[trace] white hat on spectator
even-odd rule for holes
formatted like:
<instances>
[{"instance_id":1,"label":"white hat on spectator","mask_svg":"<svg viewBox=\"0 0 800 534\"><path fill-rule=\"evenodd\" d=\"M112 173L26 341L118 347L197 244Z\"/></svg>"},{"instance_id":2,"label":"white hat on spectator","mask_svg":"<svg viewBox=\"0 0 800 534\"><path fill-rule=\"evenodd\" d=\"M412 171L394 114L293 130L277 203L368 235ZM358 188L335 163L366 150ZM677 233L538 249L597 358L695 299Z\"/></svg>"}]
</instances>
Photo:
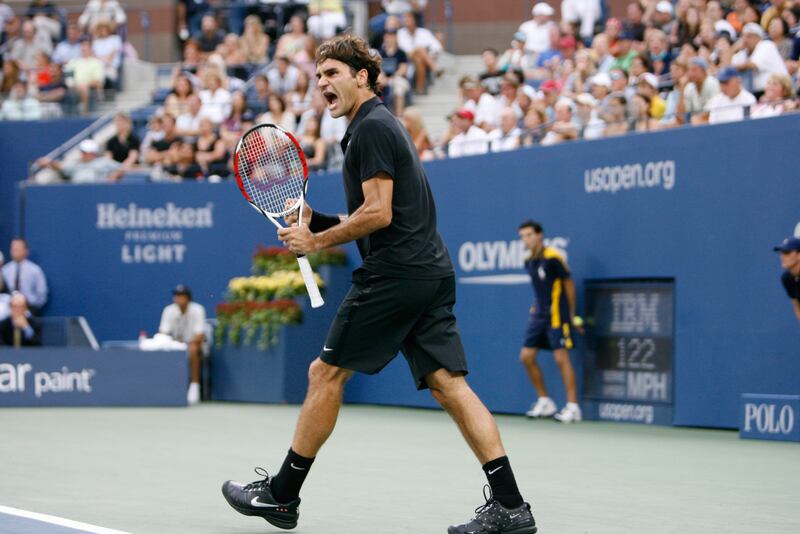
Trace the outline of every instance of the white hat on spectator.
<instances>
[{"instance_id":1,"label":"white hat on spectator","mask_svg":"<svg viewBox=\"0 0 800 534\"><path fill-rule=\"evenodd\" d=\"M737 36L737 32L730 22L726 20L722 19L714 22L714 30L716 34L722 32L726 32L730 35L732 40L736 40Z\"/></svg>"},{"instance_id":2,"label":"white hat on spectator","mask_svg":"<svg viewBox=\"0 0 800 534\"><path fill-rule=\"evenodd\" d=\"M656 7L656 11L661 13L673 15L673 7L671 2L667 0L662 0L657 3Z\"/></svg>"},{"instance_id":3,"label":"white hat on spectator","mask_svg":"<svg viewBox=\"0 0 800 534\"><path fill-rule=\"evenodd\" d=\"M538 95L537 91L532 87L529 85L525 84L523 85L522 85L520 89L522 93L532 100L533 100L537 99Z\"/></svg>"},{"instance_id":4,"label":"white hat on spectator","mask_svg":"<svg viewBox=\"0 0 800 534\"><path fill-rule=\"evenodd\" d=\"M590 82L591 84L596 85L603 86L609 88L611 87L612 83L611 79L608 73L600 72L591 77Z\"/></svg>"},{"instance_id":5,"label":"white hat on spectator","mask_svg":"<svg viewBox=\"0 0 800 534\"><path fill-rule=\"evenodd\" d=\"M765 33L761 26L757 23L752 22L744 25L742 31L742 35L751 34L757 35L761 39L765 38Z\"/></svg>"},{"instance_id":6,"label":"white hat on spectator","mask_svg":"<svg viewBox=\"0 0 800 534\"><path fill-rule=\"evenodd\" d=\"M81 152L88 153L96 154L98 152L99 148L98 144L92 139L86 139L81 141L78 147Z\"/></svg>"},{"instance_id":7,"label":"white hat on spectator","mask_svg":"<svg viewBox=\"0 0 800 534\"><path fill-rule=\"evenodd\" d=\"M535 16L550 16L554 15L554 9L548 4L544 2L538 2L533 8L531 13Z\"/></svg>"},{"instance_id":8,"label":"white hat on spectator","mask_svg":"<svg viewBox=\"0 0 800 534\"><path fill-rule=\"evenodd\" d=\"M582 93L577 96L575 100L579 104L585 105L593 107L597 105L597 101L591 94L587 93Z\"/></svg>"},{"instance_id":9,"label":"white hat on spectator","mask_svg":"<svg viewBox=\"0 0 800 534\"><path fill-rule=\"evenodd\" d=\"M555 106L560 106L564 105L569 107L571 111L575 112L575 103L572 99L568 97L562 96L563 97L559 97L555 104Z\"/></svg>"},{"instance_id":10,"label":"white hat on spectator","mask_svg":"<svg viewBox=\"0 0 800 534\"><path fill-rule=\"evenodd\" d=\"M648 72L644 72L638 79L639 83L643 82L646 83L657 90L659 85L658 78L655 74Z\"/></svg>"}]
</instances>

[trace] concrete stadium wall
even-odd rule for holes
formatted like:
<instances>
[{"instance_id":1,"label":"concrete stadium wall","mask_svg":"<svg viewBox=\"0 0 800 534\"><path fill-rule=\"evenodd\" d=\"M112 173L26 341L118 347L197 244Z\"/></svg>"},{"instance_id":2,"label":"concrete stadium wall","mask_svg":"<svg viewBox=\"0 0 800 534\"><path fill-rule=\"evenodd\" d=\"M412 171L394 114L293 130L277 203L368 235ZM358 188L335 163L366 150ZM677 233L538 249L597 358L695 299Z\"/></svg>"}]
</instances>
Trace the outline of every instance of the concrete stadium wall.
<instances>
[{"instance_id":1,"label":"concrete stadium wall","mask_svg":"<svg viewBox=\"0 0 800 534\"><path fill-rule=\"evenodd\" d=\"M430 163L426 168L437 200L439 227L453 257L460 281L457 314L472 368L471 382L493 410L520 414L534 396L516 358L533 294L524 274L516 230L521 219L540 219L552 243L566 252L579 290L579 311L586 278L674 278L674 424L736 428L740 393L797 394L800 390L799 329L781 285L778 259L771 246L800 229L800 185L791 156L800 141L800 114L736 124L701 127ZM197 300L208 307L221 300L229 277L245 274L257 243L276 244L273 227L240 200L235 184L199 184L28 187L25 193L25 232L52 286L49 314L86 316L100 339L134 338L141 328L153 332L171 287L180 281L194 287ZM356 377L349 387L347 400L430 406L429 395L415 392L407 370L399 359L377 377ZM340 176L331 174L311 177L310 204L333 213L343 209ZM150 228L137 228L130 218L150 219ZM581 359L580 342L574 359Z\"/></svg>"}]
</instances>

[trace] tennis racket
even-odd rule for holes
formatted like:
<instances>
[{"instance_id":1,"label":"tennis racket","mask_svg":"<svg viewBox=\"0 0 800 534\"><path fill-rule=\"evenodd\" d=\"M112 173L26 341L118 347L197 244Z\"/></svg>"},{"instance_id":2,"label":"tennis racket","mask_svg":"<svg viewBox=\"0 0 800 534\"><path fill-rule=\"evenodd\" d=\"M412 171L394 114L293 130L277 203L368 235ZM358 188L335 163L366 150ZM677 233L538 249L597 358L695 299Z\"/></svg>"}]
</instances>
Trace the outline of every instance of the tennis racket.
<instances>
[{"instance_id":1,"label":"tennis racket","mask_svg":"<svg viewBox=\"0 0 800 534\"><path fill-rule=\"evenodd\" d=\"M298 141L292 134L273 124L259 124L247 131L238 142L234 155L234 170L239 189L247 201L259 212L279 228L285 227L277 220L299 209L298 224L302 224L308 175L308 169L305 156ZM304 255L298 255L297 260L313 309L324 304L309 261Z\"/></svg>"}]
</instances>

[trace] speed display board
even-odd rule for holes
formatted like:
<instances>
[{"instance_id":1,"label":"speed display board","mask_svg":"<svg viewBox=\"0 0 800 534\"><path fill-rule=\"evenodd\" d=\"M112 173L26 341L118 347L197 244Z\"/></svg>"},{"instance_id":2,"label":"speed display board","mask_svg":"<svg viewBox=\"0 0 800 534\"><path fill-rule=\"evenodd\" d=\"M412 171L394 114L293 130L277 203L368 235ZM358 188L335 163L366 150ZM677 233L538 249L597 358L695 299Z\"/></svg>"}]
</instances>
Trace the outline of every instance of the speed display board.
<instances>
[{"instance_id":1,"label":"speed display board","mask_svg":"<svg viewBox=\"0 0 800 534\"><path fill-rule=\"evenodd\" d=\"M586 320L583 409L585 417L589 419L672 425L673 386L674 308L674 281L664 279L638 280L591 280L586 282L585 316Z\"/></svg>"}]
</instances>

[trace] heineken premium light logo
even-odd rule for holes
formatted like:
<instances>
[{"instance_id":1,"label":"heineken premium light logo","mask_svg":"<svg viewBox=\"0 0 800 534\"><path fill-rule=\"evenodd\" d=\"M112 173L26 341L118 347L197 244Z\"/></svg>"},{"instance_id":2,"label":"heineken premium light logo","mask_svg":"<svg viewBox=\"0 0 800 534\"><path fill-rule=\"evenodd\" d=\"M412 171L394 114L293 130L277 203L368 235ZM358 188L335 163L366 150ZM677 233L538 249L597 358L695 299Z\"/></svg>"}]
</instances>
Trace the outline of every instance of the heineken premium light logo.
<instances>
[{"instance_id":1,"label":"heineken premium light logo","mask_svg":"<svg viewBox=\"0 0 800 534\"><path fill-rule=\"evenodd\" d=\"M98 203L96 225L97 230L123 230L123 242L120 251L121 263L132 264L142 264L184 263L187 255L187 247L184 243L184 230L206 229L213 228L214 223L213 216L214 204L209 202L199 207L180 207L171 202L167 202L162 206L153 208L137 206L136 202L121 206L115 203Z\"/></svg>"}]
</instances>

